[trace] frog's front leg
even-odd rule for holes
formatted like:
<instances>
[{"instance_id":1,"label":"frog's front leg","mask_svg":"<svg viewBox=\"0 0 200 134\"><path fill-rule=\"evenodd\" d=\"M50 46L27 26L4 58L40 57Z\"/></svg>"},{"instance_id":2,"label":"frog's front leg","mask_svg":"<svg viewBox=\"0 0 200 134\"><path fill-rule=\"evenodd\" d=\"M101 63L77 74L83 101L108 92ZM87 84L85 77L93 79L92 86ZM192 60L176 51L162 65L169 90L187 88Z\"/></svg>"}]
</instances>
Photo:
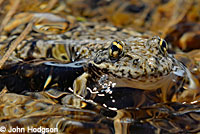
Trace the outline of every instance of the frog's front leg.
<instances>
[{"instance_id":1,"label":"frog's front leg","mask_svg":"<svg viewBox=\"0 0 200 134\"><path fill-rule=\"evenodd\" d=\"M105 87L103 89L102 85L99 82L99 80L100 78L94 76L86 71L87 72L85 72L81 75L76 78L73 83L73 89L69 88L69 90L73 92L73 94L85 100L86 100L90 101L95 102L94 99L98 96L101 91L101 90L105 90ZM106 81L104 84L107 85ZM108 88L109 90L110 87L107 87L106 89Z\"/></svg>"},{"instance_id":2,"label":"frog's front leg","mask_svg":"<svg viewBox=\"0 0 200 134\"><path fill-rule=\"evenodd\" d=\"M87 73L83 73L83 74L75 79L73 85L73 93L78 96L85 97L87 94L87 89L86 91L87 85L87 80L89 76L89 74Z\"/></svg>"}]
</instances>

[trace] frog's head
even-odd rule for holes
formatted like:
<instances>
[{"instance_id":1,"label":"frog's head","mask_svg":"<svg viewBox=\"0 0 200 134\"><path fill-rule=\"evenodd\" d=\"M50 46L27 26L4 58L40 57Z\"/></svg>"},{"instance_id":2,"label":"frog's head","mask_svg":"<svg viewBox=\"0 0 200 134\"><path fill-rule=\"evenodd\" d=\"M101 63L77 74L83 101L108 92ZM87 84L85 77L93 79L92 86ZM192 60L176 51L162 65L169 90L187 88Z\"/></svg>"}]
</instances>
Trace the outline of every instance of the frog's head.
<instances>
[{"instance_id":1,"label":"frog's head","mask_svg":"<svg viewBox=\"0 0 200 134\"><path fill-rule=\"evenodd\" d=\"M142 81L147 79L152 80L152 78L156 78L167 75L171 72L173 64L173 60L169 56L167 52L168 46L165 40L162 39L156 36L150 39L138 38L140 37L128 39L124 41L117 40L110 42L107 43L105 48L97 52L95 57L94 58L90 63L91 63L92 67L94 67L97 72L110 75L119 78L135 79L136 80Z\"/></svg>"}]
</instances>

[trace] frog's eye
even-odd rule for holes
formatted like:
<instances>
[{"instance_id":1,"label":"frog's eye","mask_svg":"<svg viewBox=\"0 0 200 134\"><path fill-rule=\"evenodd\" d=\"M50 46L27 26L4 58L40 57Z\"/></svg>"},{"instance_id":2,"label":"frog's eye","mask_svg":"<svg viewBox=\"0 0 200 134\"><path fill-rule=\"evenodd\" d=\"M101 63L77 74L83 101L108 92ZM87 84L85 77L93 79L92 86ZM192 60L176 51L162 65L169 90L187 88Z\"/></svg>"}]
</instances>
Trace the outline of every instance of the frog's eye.
<instances>
[{"instance_id":1,"label":"frog's eye","mask_svg":"<svg viewBox=\"0 0 200 134\"><path fill-rule=\"evenodd\" d=\"M166 54L167 50L168 50L168 46L167 42L163 39L160 39L159 46L160 44L160 48L162 52L162 53Z\"/></svg>"},{"instance_id":2,"label":"frog's eye","mask_svg":"<svg viewBox=\"0 0 200 134\"><path fill-rule=\"evenodd\" d=\"M110 46L109 49L109 55L111 59L117 59L123 54L123 50L124 42L117 40L118 41L113 41Z\"/></svg>"}]
</instances>

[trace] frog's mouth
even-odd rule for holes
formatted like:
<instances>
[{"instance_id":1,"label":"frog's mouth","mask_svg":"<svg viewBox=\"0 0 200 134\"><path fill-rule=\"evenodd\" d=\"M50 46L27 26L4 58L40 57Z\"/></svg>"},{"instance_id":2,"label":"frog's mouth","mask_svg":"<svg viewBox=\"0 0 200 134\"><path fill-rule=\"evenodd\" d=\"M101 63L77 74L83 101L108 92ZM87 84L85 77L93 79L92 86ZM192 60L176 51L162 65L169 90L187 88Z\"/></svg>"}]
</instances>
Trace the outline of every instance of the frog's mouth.
<instances>
[{"instance_id":1,"label":"frog's mouth","mask_svg":"<svg viewBox=\"0 0 200 134\"><path fill-rule=\"evenodd\" d=\"M179 78L172 73L169 74L167 76L163 76L159 78L151 79L152 80L147 79L142 81L140 81L136 79L119 78L113 77L112 76L108 77L111 82L112 80L112 83L116 83L115 86L118 87L126 87L139 89L146 90L156 90L160 88L167 87L165 88L170 87L172 87L168 85L176 85L176 82Z\"/></svg>"},{"instance_id":2,"label":"frog's mouth","mask_svg":"<svg viewBox=\"0 0 200 134\"><path fill-rule=\"evenodd\" d=\"M124 87L135 88L145 90L155 90L159 88L166 87L171 87L171 85L175 85L180 78L172 72L166 75L157 77L151 76L142 76L138 78L128 77L130 75L126 72L128 74L123 74L122 72L118 71L117 70L115 74L111 67L109 67L105 64L102 64L100 65L93 62L92 62L88 64L88 73L93 75L91 76L94 77L98 79L100 79L106 75L107 75L107 77L106 81L111 81L109 82L114 83L115 87ZM185 77L180 77L183 78ZM170 86L168 85L171 84Z\"/></svg>"}]
</instances>

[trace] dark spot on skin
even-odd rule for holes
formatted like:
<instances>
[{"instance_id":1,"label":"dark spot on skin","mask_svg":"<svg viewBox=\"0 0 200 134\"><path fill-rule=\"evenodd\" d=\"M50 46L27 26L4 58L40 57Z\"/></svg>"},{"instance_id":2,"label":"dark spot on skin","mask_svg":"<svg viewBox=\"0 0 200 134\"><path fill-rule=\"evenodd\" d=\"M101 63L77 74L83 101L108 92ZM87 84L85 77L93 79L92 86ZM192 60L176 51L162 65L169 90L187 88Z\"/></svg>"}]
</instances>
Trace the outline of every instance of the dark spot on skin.
<instances>
[{"instance_id":1,"label":"dark spot on skin","mask_svg":"<svg viewBox=\"0 0 200 134\"><path fill-rule=\"evenodd\" d=\"M144 69L144 73L147 74L147 71L145 67Z\"/></svg>"},{"instance_id":2,"label":"dark spot on skin","mask_svg":"<svg viewBox=\"0 0 200 134\"><path fill-rule=\"evenodd\" d=\"M163 59L160 61L164 63L166 61Z\"/></svg>"},{"instance_id":3,"label":"dark spot on skin","mask_svg":"<svg viewBox=\"0 0 200 134\"><path fill-rule=\"evenodd\" d=\"M150 74L150 76L154 76L154 74Z\"/></svg>"},{"instance_id":4,"label":"dark spot on skin","mask_svg":"<svg viewBox=\"0 0 200 134\"><path fill-rule=\"evenodd\" d=\"M65 35L61 35L61 38L64 39L69 39L71 38Z\"/></svg>"},{"instance_id":5,"label":"dark spot on skin","mask_svg":"<svg viewBox=\"0 0 200 134\"><path fill-rule=\"evenodd\" d=\"M136 71L135 73L138 74L140 73Z\"/></svg>"},{"instance_id":6,"label":"dark spot on skin","mask_svg":"<svg viewBox=\"0 0 200 134\"><path fill-rule=\"evenodd\" d=\"M155 71L154 70L154 68L151 68L151 72Z\"/></svg>"},{"instance_id":7,"label":"dark spot on skin","mask_svg":"<svg viewBox=\"0 0 200 134\"><path fill-rule=\"evenodd\" d=\"M132 73L131 75L130 71L128 71L128 76L129 78L133 78Z\"/></svg>"},{"instance_id":8,"label":"dark spot on skin","mask_svg":"<svg viewBox=\"0 0 200 134\"><path fill-rule=\"evenodd\" d=\"M102 72L107 74L108 72L108 70L106 69L102 69Z\"/></svg>"},{"instance_id":9,"label":"dark spot on skin","mask_svg":"<svg viewBox=\"0 0 200 134\"><path fill-rule=\"evenodd\" d=\"M164 73L168 74L166 73L168 72L167 69L164 69Z\"/></svg>"},{"instance_id":10,"label":"dark spot on skin","mask_svg":"<svg viewBox=\"0 0 200 134\"><path fill-rule=\"evenodd\" d=\"M124 70L120 70L121 74L124 75L125 75L124 72Z\"/></svg>"},{"instance_id":11,"label":"dark spot on skin","mask_svg":"<svg viewBox=\"0 0 200 134\"><path fill-rule=\"evenodd\" d=\"M145 77L147 75L143 74L142 73L142 77Z\"/></svg>"},{"instance_id":12,"label":"dark spot on skin","mask_svg":"<svg viewBox=\"0 0 200 134\"><path fill-rule=\"evenodd\" d=\"M27 42L26 45L28 45L28 43L31 43L30 48L28 51L26 59L28 56L28 59L31 59L33 54L33 52L40 52L36 50L38 49L36 49L37 47L36 48L37 41L30 41L32 42Z\"/></svg>"},{"instance_id":13,"label":"dark spot on skin","mask_svg":"<svg viewBox=\"0 0 200 134\"><path fill-rule=\"evenodd\" d=\"M163 73L159 71L158 74L160 76L164 75L163 74Z\"/></svg>"},{"instance_id":14,"label":"dark spot on skin","mask_svg":"<svg viewBox=\"0 0 200 134\"><path fill-rule=\"evenodd\" d=\"M160 64L159 63L159 59L157 57L153 56L153 57L156 61L156 65Z\"/></svg>"},{"instance_id":15,"label":"dark spot on skin","mask_svg":"<svg viewBox=\"0 0 200 134\"><path fill-rule=\"evenodd\" d=\"M112 73L113 76L117 78L121 78L121 77L117 75Z\"/></svg>"},{"instance_id":16,"label":"dark spot on skin","mask_svg":"<svg viewBox=\"0 0 200 134\"><path fill-rule=\"evenodd\" d=\"M137 65L139 63L139 59L134 59L133 61L133 65Z\"/></svg>"}]
</instances>

